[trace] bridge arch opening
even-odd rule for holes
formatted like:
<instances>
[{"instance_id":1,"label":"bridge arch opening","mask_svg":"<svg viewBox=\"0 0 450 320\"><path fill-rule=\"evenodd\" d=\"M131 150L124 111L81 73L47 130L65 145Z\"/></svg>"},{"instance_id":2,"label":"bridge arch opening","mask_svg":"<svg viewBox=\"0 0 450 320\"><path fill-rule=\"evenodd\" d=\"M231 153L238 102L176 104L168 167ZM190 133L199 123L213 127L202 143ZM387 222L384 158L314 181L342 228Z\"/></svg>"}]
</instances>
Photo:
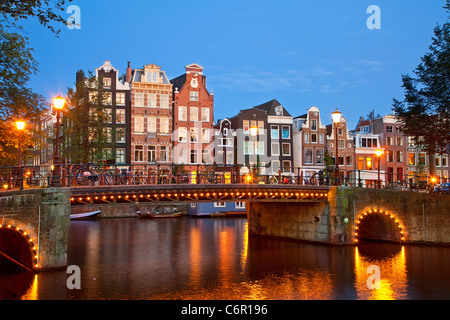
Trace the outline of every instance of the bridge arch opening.
<instances>
[{"instance_id":1,"label":"bridge arch opening","mask_svg":"<svg viewBox=\"0 0 450 320\"><path fill-rule=\"evenodd\" d=\"M8 269L17 268L22 268L31 272L33 272L37 266L38 261L37 248L32 238L29 233L22 229L13 225L9 224L7 225L0 225L0 258L5 262L4 267Z\"/></svg>"},{"instance_id":2,"label":"bridge arch opening","mask_svg":"<svg viewBox=\"0 0 450 320\"><path fill-rule=\"evenodd\" d=\"M380 209L375 209L371 210L366 210L356 217L355 224L355 242L358 243L360 239L367 240L402 243L405 239L405 231L404 226L396 215L390 212Z\"/></svg>"}]
</instances>

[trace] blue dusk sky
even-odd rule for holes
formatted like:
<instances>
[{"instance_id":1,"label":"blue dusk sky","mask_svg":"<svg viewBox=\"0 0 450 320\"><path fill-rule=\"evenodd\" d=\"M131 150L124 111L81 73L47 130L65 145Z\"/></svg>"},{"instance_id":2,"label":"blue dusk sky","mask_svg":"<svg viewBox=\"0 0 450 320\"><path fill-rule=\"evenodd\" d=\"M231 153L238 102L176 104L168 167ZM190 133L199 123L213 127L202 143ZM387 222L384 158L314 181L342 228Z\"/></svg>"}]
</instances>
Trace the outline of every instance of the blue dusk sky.
<instances>
[{"instance_id":1,"label":"blue dusk sky","mask_svg":"<svg viewBox=\"0 0 450 320\"><path fill-rule=\"evenodd\" d=\"M331 112L338 108L347 120L350 130L354 128L360 116L366 117L371 110L382 115L391 113L393 98L403 99L401 75L411 73L417 66L430 45L434 27L445 22L448 16L443 8L446 0L343 0L339 1L331 0L270 0L184 0L164 1L142 0L123 1L109 0L80 0L67 4L79 6L81 15L81 29L70 30L63 25L59 39L37 23L28 21L24 26L40 70L28 85L49 100L59 94L64 95L69 87L74 87L76 70L94 70L108 60L123 74L129 59L133 68L139 68L150 63L158 64L171 80L184 73L186 64L196 63L203 66L208 88L215 93L214 120L233 116L242 110L276 99L295 117L303 114L312 106L317 106L321 111L322 122L331 124ZM371 4L380 7L381 29L369 29L366 24L371 15L366 11ZM62 14L69 19L72 12Z\"/></svg>"}]
</instances>

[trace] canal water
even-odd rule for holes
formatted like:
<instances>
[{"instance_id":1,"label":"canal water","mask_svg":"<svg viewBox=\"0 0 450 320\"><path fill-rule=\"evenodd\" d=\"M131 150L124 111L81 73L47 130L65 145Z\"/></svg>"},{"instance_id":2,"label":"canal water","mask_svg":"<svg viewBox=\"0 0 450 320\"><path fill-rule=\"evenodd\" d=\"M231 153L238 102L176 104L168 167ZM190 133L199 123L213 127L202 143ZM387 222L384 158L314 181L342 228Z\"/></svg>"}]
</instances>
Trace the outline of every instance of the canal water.
<instances>
[{"instance_id":1,"label":"canal water","mask_svg":"<svg viewBox=\"0 0 450 320\"><path fill-rule=\"evenodd\" d=\"M197 218L183 217L157 220L132 218L85 221L71 221L68 254L68 265L77 265L80 271L81 288L69 290L66 282L71 275L64 270L32 274L15 270L0 272L0 299L47 300L96 300L103 299L136 300L140 299L163 300L356 300L450 299L450 248L439 246L405 245L369 242L360 244L356 247L339 247L249 236L246 218Z\"/></svg>"}]
</instances>

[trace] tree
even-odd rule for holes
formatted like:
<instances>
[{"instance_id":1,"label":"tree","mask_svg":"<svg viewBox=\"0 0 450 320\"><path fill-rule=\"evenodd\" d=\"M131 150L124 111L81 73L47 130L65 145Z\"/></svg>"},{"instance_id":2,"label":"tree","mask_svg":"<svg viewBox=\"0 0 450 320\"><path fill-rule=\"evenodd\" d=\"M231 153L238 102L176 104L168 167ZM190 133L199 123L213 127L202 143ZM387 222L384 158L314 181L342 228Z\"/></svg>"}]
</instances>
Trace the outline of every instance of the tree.
<instances>
[{"instance_id":1,"label":"tree","mask_svg":"<svg viewBox=\"0 0 450 320\"><path fill-rule=\"evenodd\" d=\"M101 77L97 78L92 72L88 71L86 77L83 71L77 72L77 80L75 90L69 87L68 94L68 108L64 115L64 134L66 147L62 151L63 157L70 160L73 163L86 163L93 162L100 163L105 159L111 158L112 154L105 153L109 146L108 142L112 138L105 129L110 115L106 112L106 105L109 94L103 91L103 80Z\"/></svg>"},{"instance_id":2,"label":"tree","mask_svg":"<svg viewBox=\"0 0 450 320\"><path fill-rule=\"evenodd\" d=\"M33 49L29 47L28 38L23 35L23 28L19 25L20 21L29 18L36 18L40 24L51 30L56 35L60 32L51 24L64 22L63 17L56 12L64 10L64 6L67 1L62 0L52 1L30 0L26 1L0 0L0 116L1 120L0 125L0 165L13 165L17 164L19 132L14 129L14 122L18 119L24 120L28 123L27 130L22 137L23 152L24 156L28 146L34 144L33 138L36 134L26 134L38 120L40 114L47 105L43 96L34 92L26 86L32 75L37 73L38 62L33 58Z\"/></svg>"},{"instance_id":3,"label":"tree","mask_svg":"<svg viewBox=\"0 0 450 320\"><path fill-rule=\"evenodd\" d=\"M405 96L404 101L394 100L394 110L403 125L403 131L405 135L412 137L416 145L420 145L423 150L427 152L430 159L430 174L435 175L435 168L434 157L436 153L441 153L450 141L450 27L450 23L447 22L441 26L437 25L434 30L434 36L432 39L432 43L429 47L429 52L422 57L419 65L414 71L414 76L408 75L402 75L402 79ZM450 0L448 0L444 8L450 14Z\"/></svg>"}]
</instances>

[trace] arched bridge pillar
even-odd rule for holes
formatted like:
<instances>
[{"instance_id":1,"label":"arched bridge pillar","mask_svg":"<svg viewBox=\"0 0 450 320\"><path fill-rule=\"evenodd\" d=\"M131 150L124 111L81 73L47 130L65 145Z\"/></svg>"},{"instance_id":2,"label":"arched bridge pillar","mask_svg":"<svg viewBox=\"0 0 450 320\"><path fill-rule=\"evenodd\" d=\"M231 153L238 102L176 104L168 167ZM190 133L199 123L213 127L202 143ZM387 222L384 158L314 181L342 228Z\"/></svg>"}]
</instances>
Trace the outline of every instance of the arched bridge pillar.
<instances>
[{"instance_id":1,"label":"arched bridge pillar","mask_svg":"<svg viewBox=\"0 0 450 320\"><path fill-rule=\"evenodd\" d=\"M8 259L36 271L65 267L67 263L67 249L68 233L70 222L70 190L66 188L48 188L44 189L32 189L20 191L5 192L0 195L0 236L2 243L0 247L0 253ZM23 242L30 242L32 246L16 245Z\"/></svg>"}]
</instances>

